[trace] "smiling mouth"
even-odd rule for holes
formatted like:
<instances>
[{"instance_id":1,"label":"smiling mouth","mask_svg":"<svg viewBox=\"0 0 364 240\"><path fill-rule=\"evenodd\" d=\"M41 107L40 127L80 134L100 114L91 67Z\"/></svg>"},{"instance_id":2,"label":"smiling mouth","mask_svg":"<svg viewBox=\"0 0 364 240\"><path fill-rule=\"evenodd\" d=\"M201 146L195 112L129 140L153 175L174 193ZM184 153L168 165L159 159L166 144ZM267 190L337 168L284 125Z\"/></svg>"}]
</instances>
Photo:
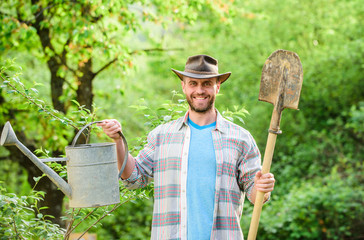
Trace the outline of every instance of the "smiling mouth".
<instances>
[{"instance_id":1,"label":"smiling mouth","mask_svg":"<svg viewBox=\"0 0 364 240\"><path fill-rule=\"evenodd\" d=\"M194 99L199 100L204 100L208 98L206 97L193 97Z\"/></svg>"}]
</instances>

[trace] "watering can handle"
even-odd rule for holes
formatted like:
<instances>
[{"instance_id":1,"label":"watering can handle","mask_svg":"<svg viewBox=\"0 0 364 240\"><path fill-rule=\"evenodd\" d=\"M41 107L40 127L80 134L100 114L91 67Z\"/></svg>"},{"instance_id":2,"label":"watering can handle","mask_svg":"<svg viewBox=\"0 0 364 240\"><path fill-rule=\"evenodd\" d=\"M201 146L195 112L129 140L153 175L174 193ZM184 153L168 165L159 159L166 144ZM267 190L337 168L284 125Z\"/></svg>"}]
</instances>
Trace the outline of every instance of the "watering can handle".
<instances>
[{"instance_id":1,"label":"watering can handle","mask_svg":"<svg viewBox=\"0 0 364 240\"><path fill-rule=\"evenodd\" d=\"M125 168L128 158L128 147L127 142L125 137L120 130L118 133L122 139L124 143L125 149L125 155L123 163L118 175L118 179L122 177L121 176ZM98 123L102 123L102 121L96 121L87 124L80 130L79 131L76 135L72 143L72 147L74 147L79 137L86 128L93 124Z\"/></svg>"}]
</instances>

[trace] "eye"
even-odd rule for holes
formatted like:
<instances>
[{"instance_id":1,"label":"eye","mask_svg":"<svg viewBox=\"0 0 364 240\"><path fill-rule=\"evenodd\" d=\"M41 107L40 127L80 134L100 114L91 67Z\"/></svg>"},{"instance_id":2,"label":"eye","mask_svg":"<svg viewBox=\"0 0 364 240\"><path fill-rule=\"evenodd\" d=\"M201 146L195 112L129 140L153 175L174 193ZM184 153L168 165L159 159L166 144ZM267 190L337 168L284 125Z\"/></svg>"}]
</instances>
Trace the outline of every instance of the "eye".
<instances>
[{"instance_id":1,"label":"eye","mask_svg":"<svg viewBox=\"0 0 364 240\"><path fill-rule=\"evenodd\" d=\"M210 81L209 82L205 82L204 85L207 86L211 86L212 84Z\"/></svg>"},{"instance_id":2,"label":"eye","mask_svg":"<svg viewBox=\"0 0 364 240\"><path fill-rule=\"evenodd\" d=\"M189 85L194 86L198 85L197 84L195 81L191 81L189 84Z\"/></svg>"}]
</instances>

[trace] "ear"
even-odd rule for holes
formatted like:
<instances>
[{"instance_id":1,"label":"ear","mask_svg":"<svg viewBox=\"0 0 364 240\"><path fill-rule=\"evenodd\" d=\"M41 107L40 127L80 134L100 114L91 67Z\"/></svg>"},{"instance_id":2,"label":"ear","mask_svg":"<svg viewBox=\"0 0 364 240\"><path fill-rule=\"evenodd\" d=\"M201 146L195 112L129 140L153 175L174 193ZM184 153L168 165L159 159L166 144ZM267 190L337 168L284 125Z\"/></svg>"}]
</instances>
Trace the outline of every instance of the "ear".
<instances>
[{"instance_id":1,"label":"ear","mask_svg":"<svg viewBox=\"0 0 364 240\"><path fill-rule=\"evenodd\" d=\"M181 80L181 84L183 93L185 93L185 88L184 90L185 86L185 80Z\"/></svg>"},{"instance_id":2,"label":"ear","mask_svg":"<svg viewBox=\"0 0 364 240\"><path fill-rule=\"evenodd\" d=\"M222 83L218 80L217 79L216 86L216 94L219 93L220 88L221 84Z\"/></svg>"}]
</instances>

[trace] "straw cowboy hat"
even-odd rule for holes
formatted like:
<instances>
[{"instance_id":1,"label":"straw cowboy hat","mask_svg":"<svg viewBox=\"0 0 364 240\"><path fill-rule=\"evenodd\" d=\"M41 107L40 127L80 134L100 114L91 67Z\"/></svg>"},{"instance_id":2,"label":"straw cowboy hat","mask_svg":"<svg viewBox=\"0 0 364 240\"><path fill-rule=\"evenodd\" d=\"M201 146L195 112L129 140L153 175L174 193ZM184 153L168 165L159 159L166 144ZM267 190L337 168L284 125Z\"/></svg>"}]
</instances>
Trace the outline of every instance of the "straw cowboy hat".
<instances>
[{"instance_id":1,"label":"straw cowboy hat","mask_svg":"<svg viewBox=\"0 0 364 240\"><path fill-rule=\"evenodd\" d=\"M221 74L218 73L218 61L214 58L207 55L197 55L189 57L186 63L184 71L179 71L172 68L171 70L182 80L183 80L183 76L186 76L191 78L202 79L217 77L220 81L222 83L228 79L231 74L231 72L229 72Z\"/></svg>"}]
</instances>

